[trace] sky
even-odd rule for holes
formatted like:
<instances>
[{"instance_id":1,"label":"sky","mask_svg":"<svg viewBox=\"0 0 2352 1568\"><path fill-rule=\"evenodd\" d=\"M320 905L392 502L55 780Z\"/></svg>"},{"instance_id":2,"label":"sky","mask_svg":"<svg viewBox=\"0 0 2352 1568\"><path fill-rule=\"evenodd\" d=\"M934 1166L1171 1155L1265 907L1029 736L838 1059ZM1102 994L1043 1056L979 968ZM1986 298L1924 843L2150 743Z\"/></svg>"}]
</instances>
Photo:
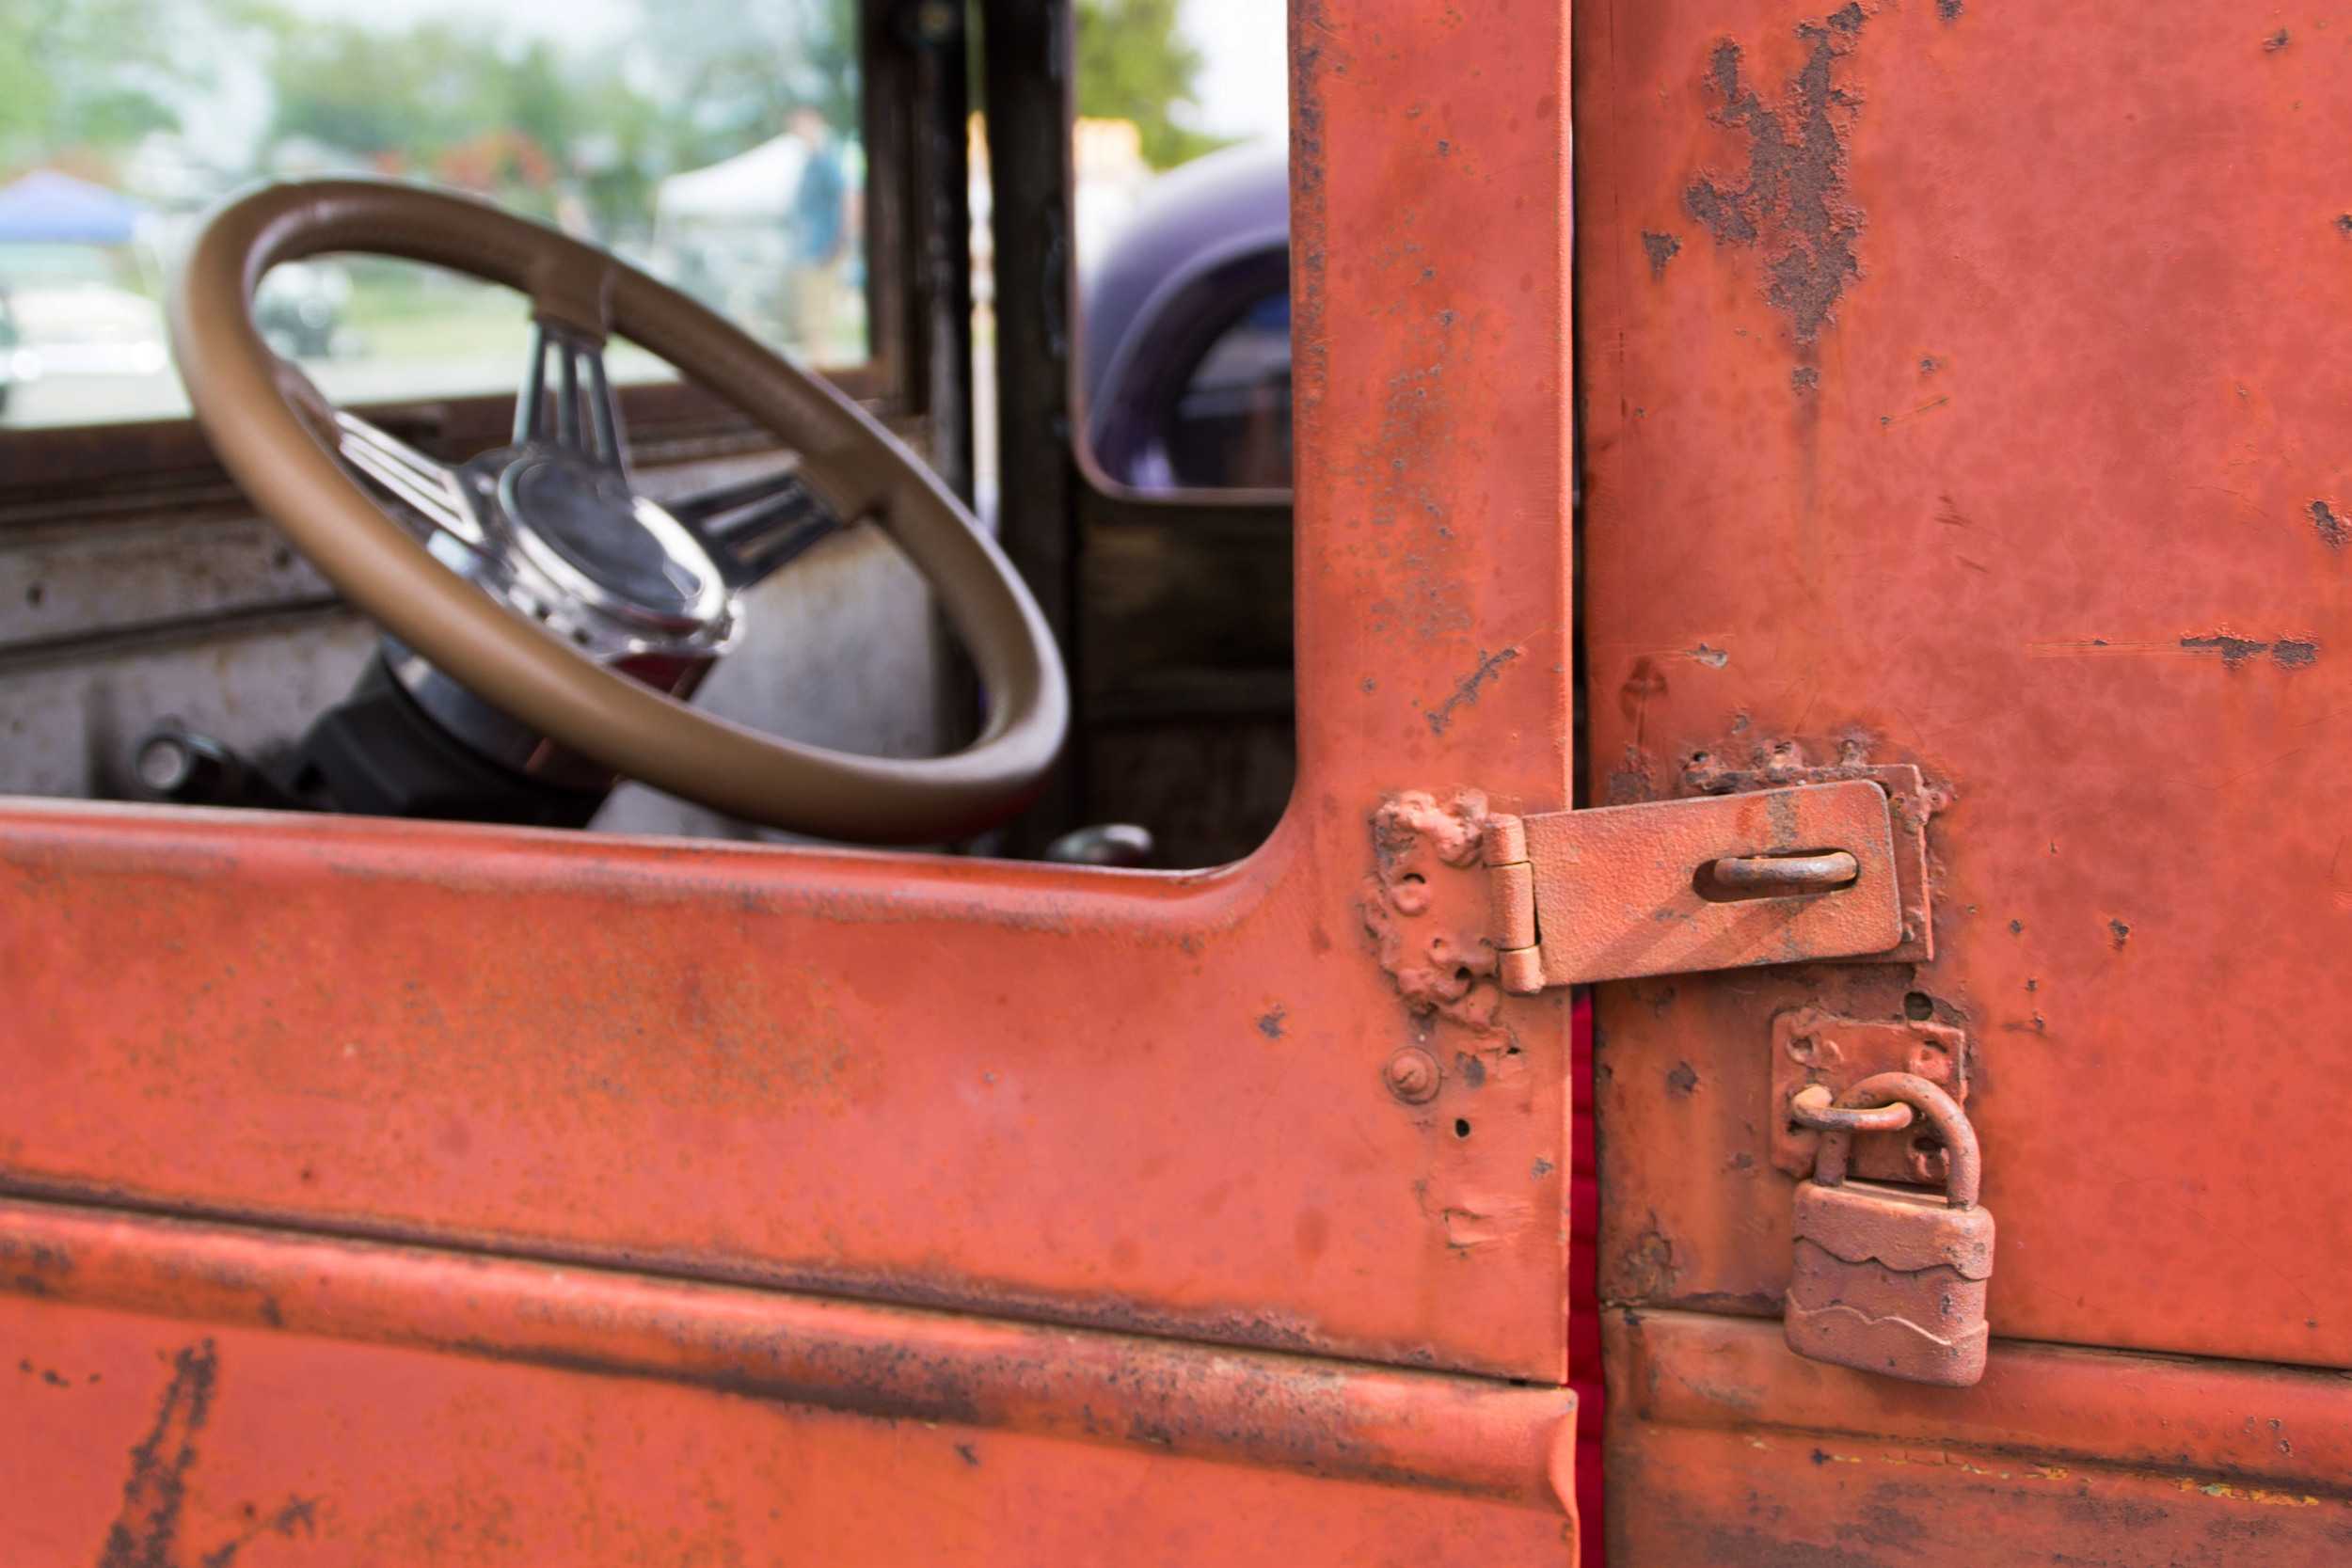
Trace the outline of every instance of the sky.
<instances>
[{"instance_id":1,"label":"sky","mask_svg":"<svg viewBox=\"0 0 2352 1568\"><path fill-rule=\"evenodd\" d=\"M1248 137L1283 135L1287 128L1286 7L1278 0L1184 0L1184 27L1207 56L1201 81L1200 129L1218 135Z\"/></svg>"}]
</instances>

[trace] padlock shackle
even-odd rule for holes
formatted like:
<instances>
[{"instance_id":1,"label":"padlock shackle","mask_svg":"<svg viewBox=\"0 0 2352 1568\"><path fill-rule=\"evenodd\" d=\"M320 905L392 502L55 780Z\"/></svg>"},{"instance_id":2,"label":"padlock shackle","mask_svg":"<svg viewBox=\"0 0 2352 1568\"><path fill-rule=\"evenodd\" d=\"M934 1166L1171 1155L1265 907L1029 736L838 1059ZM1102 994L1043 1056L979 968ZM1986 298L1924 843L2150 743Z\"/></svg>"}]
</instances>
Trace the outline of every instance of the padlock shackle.
<instances>
[{"instance_id":1,"label":"padlock shackle","mask_svg":"<svg viewBox=\"0 0 2352 1568\"><path fill-rule=\"evenodd\" d=\"M1955 1210L1975 1207L1980 1191L1980 1154L1976 1132L1962 1108L1945 1090L1924 1077L1903 1072L1886 1072L1868 1077L1851 1086L1836 1103L1841 1108L1855 1109L1896 1103L1908 1104L1928 1121L1944 1142L1947 1155L1947 1203ZM1845 1179L1852 1133L1832 1130L1821 1132L1812 1180L1822 1186L1838 1186Z\"/></svg>"}]
</instances>

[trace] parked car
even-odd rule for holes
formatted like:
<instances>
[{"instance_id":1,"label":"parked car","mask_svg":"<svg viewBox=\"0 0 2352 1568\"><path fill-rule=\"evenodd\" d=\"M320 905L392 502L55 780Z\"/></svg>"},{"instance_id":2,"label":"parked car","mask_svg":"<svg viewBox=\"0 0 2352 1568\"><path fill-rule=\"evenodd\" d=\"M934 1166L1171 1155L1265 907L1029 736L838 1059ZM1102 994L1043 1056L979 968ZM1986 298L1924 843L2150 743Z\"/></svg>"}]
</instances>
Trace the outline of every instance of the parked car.
<instances>
[{"instance_id":1,"label":"parked car","mask_svg":"<svg viewBox=\"0 0 2352 1568\"><path fill-rule=\"evenodd\" d=\"M1287 157L1279 144L1247 144L1205 156L1163 176L1146 191L1133 218L1085 283L1081 383L1092 456L1108 478L1143 490L1210 488L1281 489L1291 484L1291 404Z\"/></svg>"},{"instance_id":2,"label":"parked car","mask_svg":"<svg viewBox=\"0 0 2352 1568\"><path fill-rule=\"evenodd\" d=\"M276 267L264 278L255 298L255 321L272 348L286 357L318 359L352 351L354 337L343 323L353 291L349 272L332 262L301 261Z\"/></svg>"},{"instance_id":3,"label":"parked car","mask_svg":"<svg viewBox=\"0 0 2352 1568\"><path fill-rule=\"evenodd\" d=\"M140 288L139 261L118 245L55 243L9 245L0 252L0 286L8 292L21 345L19 352L40 374L156 375L169 364L162 312L157 301Z\"/></svg>"}]
</instances>

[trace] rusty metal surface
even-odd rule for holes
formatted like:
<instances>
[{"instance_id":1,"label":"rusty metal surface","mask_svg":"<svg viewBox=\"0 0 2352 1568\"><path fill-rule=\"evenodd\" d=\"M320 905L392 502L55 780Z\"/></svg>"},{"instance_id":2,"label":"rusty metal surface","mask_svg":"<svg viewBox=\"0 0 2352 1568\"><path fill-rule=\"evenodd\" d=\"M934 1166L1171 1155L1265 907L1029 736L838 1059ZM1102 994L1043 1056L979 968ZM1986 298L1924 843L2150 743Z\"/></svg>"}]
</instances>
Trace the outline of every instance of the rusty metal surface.
<instances>
[{"instance_id":1,"label":"rusty metal surface","mask_svg":"<svg viewBox=\"0 0 2352 1568\"><path fill-rule=\"evenodd\" d=\"M1609 1442L1611 1559L1649 1568L1983 1568L1987 1563L2058 1562L2113 1568L2316 1568L2342 1561L2352 1544L2352 1429L2340 1375L2239 1363L2123 1355L1995 1340L1983 1382L1968 1391L1898 1384L1788 1355L1775 1325L1677 1311L1611 1312L1604 1322L1613 1419Z\"/></svg>"},{"instance_id":2,"label":"rusty metal surface","mask_svg":"<svg viewBox=\"0 0 2352 1568\"><path fill-rule=\"evenodd\" d=\"M1 1474L9 1480L9 1508L0 1512L0 1556L12 1564L162 1568L447 1562L504 1565L783 1562L1026 1565L1107 1561L1141 1564L1343 1564L1468 1554L1484 1562L1561 1561L1571 1525L1552 1509L1426 1487L1330 1478L1167 1451L1147 1426L1116 1442L1072 1441L1020 1427L892 1417L583 1366L542 1365L68 1306L13 1294L0 1298Z\"/></svg>"},{"instance_id":3,"label":"rusty metal surface","mask_svg":"<svg viewBox=\"0 0 2352 1568\"><path fill-rule=\"evenodd\" d=\"M2352 876L2340 813L2352 676L2343 409L2352 405L2352 361L2325 348L2344 312L2348 239L2339 151L2352 135L2352 102L2331 86L2337 27L2255 18L2235 8L2155 0L2123 15L1994 5L1818 8L1666 1L1577 8L1586 589L1593 782L1661 780L1729 737L1798 736L1820 758L1855 740L1875 762L1912 762L1952 793L1932 822L1935 962L1643 983L1598 999L1606 1181L1603 1292L1627 1302L1771 1315L1786 1284L1787 1178L1771 1165L1769 1020L1793 1006L1892 1022L1913 996L1978 1042L1972 1115L1994 1159L1984 1194L2004 1232L1996 1336L2334 1367L2352 1366L2352 1262L2314 1234L2313 1216L2352 1211L2337 1108L2293 1086L2340 1070Z\"/></svg>"},{"instance_id":4,"label":"rusty metal surface","mask_svg":"<svg viewBox=\"0 0 2352 1568\"><path fill-rule=\"evenodd\" d=\"M1491 1027L1502 995L1499 973L1494 876L1481 856L1487 841L1490 817L1483 792L1463 788L1441 800L1426 791L1403 791L1385 800L1370 817L1375 863L1358 902L1363 927L1404 1002L1415 1014L1438 1014L1474 1028Z\"/></svg>"},{"instance_id":5,"label":"rusty metal surface","mask_svg":"<svg viewBox=\"0 0 2352 1568\"><path fill-rule=\"evenodd\" d=\"M1887 799L1875 783L1852 781L1735 795L1530 816L1523 819L1534 887L1544 984L1552 986L1698 970L1728 969L1882 953L1902 940ZM1850 884L1836 891L1772 896L1710 897L1705 875L1717 862L1779 852L1836 850L1851 856L1857 867Z\"/></svg>"},{"instance_id":6,"label":"rusty metal surface","mask_svg":"<svg viewBox=\"0 0 2352 1568\"><path fill-rule=\"evenodd\" d=\"M1160 877L929 858L570 838L455 827L9 804L0 816L0 942L11 956L10 1005L0 1016L0 1169L15 1192L122 1201L1024 1317L1558 1382L1565 1372L1568 999L1504 999L1483 1025L1417 1012L1401 1000L1357 926L1371 808L1418 780L1475 777L1504 809L1557 807L1569 794L1569 476L1565 18L1534 17L1502 34L1390 0L1296 18L1300 782L1275 840L1238 867ZM1445 1065L1436 1097L1416 1105L1391 1094L1383 1065L1407 1044ZM1484 87L1398 118L1427 83L1476 74ZM1530 219L1498 234L1490 214L1516 204Z\"/></svg>"},{"instance_id":7,"label":"rusty metal surface","mask_svg":"<svg viewBox=\"0 0 2352 1568\"><path fill-rule=\"evenodd\" d=\"M338 820L24 804L9 809L0 843L0 923L18 970L0 1040L17 1091L0 1101L0 1160L14 1189L119 1197L907 1300L1557 1378L1566 1042L1565 1008L1517 1002L1509 1036L1415 1021L1350 926L1363 840L1341 839L1341 878L1292 851L1217 876L1174 877ZM1421 1039L1481 1063L1408 1117L1382 1085L1380 1065L1399 1042Z\"/></svg>"},{"instance_id":8,"label":"rusty metal surface","mask_svg":"<svg viewBox=\"0 0 2352 1568\"><path fill-rule=\"evenodd\" d=\"M1573 1436L1576 1397L1567 1390L1200 1346L532 1262L0 1199L0 1290L56 1306L115 1309L215 1327L257 1329L692 1385L749 1397L882 1418L1023 1433L1334 1478L1375 1481L1562 1509L1569 1477L1554 1464Z\"/></svg>"},{"instance_id":9,"label":"rusty metal surface","mask_svg":"<svg viewBox=\"0 0 2352 1568\"><path fill-rule=\"evenodd\" d=\"M1932 1084L1964 1105L1968 1097L1969 1045L1964 1031L1929 1017L1884 1020L1841 1018L1812 1008L1795 1008L1778 1014L1772 1020L1770 1105L1790 1109L1771 1122L1770 1145L1772 1166L1789 1176L1802 1179L1813 1170L1820 1141L1818 1121L1797 1109L1798 1097L1810 1091L1834 1101L1865 1080L1882 1072L1907 1072ZM1941 1148L1921 1130L1890 1135L1911 1124L1907 1115L1881 1135L1856 1139L1852 1151L1854 1173L1866 1179L1933 1184L1946 1180L1946 1159Z\"/></svg>"}]
</instances>

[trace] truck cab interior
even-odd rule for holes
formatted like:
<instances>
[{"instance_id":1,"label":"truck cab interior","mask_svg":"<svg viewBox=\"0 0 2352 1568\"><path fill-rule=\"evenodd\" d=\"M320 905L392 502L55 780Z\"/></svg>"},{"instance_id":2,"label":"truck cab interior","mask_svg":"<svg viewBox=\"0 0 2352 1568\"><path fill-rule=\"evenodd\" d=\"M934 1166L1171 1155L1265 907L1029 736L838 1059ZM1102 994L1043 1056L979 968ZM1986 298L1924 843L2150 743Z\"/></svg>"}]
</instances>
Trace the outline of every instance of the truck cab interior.
<instances>
[{"instance_id":1,"label":"truck cab interior","mask_svg":"<svg viewBox=\"0 0 2352 1568\"><path fill-rule=\"evenodd\" d=\"M788 836L1160 865L1203 865L1243 855L1269 832L1290 787L1286 499L1248 480L1288 476L1285 425L1275 469L1113 482L1087 452L1072 320L1085 308L1068 252L1068 181L1069 92L1026 57L967 69L967 31L942 8L880 8L784 24L785 40L840 71L824 121L800 110L745 152L657 182L631 206L593 206L595 179L561 168L545 219L419 198L404 217L362 177L267 178L242 214L219 199L160 213L106 191L20 191L25 224L91 254L141 255L172 283L127 299L157 361L137 377L77 378L63 327L17 353L29 383L0 437L8 451L0 788L11 793L731 837ZM841 165L846 235L826 265L778 249L799 158ZM1212 349L1165 302L1118 312L1129 361L1181 377ZM1257 293L1283 287L1279 157L1253 159L1250 258ZM993 292L976 371L968 191L975 155L993 177L983 244L994 275L1046 280ZM654 300L704 340L691 351L613 309ZM976 404L993 435L986 525L974 518ZM627 109L582 92L569 107L581 146ZM616 766L625 707L661 728ZM392 315L408 299L453 321L437 338ZM976 87L1014 107L962 134ZM544 274L559 255L578 275L571 307ZM108 420L179 401L195 419ZM342 478L306 467L324 439ZM762 360L765 391L729 380ZM1193 313L1243 309L1214 290ZM777 356L824 360L814 379Z\"/></svg>"}]
</instances>

